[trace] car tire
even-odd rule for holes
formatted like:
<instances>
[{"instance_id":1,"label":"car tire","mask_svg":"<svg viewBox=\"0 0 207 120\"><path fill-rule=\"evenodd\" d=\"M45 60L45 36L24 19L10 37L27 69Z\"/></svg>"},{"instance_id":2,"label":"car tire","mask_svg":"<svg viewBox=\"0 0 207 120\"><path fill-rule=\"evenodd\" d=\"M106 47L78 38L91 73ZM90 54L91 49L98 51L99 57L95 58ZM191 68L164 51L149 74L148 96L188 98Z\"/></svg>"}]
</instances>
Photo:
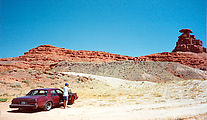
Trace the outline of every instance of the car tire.
<instances>
[{"instance_id":1,"label":"car tire","mask_svg":"<svg viewBox=\"0 0 207 120\"><path fill-rule=\"evenodd\" d=\"M52 102L47 102L44 106L44 108L42 108L46 111L49 111L52 107L53 106Z\"/></svg>"}]
</instances>

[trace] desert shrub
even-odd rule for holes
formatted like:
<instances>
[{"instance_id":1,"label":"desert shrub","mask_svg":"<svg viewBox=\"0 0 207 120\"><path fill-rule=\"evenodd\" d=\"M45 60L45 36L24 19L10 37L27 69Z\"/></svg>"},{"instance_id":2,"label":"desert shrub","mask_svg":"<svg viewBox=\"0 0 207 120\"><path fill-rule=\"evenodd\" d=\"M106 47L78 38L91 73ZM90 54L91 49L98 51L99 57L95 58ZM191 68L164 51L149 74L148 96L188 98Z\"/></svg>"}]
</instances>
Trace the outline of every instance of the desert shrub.
<instances>
[{"instance_id":1,"label":"desert shrub","mask_svg":"<svg viewBox=\"0 0 207 120\"><path fill-rule=\"evenodd\" d=\"M44 85L38 84L37 83L37 87L44 88Z\"/></svg>"},{"instance_id":2,"label":"desert shrub","mask_svg":"<svg viewBox=\"0 0 207 120\"><path fill-rule=\"evenodd\" d=\"M59 83L57 82L52 82L51 85L57 85Z\"/></svg>"},{"instance_id":3,"label":"desert shrub","mask_svg":"<svg viewBox=\"0 0 207 120\"><path fill-rule=\"evenodd\" d=\"M1 80L0 83L3 84L7 84L5 81Z\"/></svg>"},{"instance_id":4,"label":"desert shrub","mask_svg":"<svg viewBox=\"0 0 207 120\"><path fill-rule=\"evenodd\" d=\"M65 76L64 76L61 78L64 82L69 81L69 78Z\"/></svg>"},{"instance_id":5,"label":"desert shrub","mask_svg":"<svg viewBox=\"0 0 207 120\"><path fill-rule=\"evenodd\" d=\"M19 69L19 71L24 72L26 71L23 69Z\"/></svg>"},{"instance_id":6,"label":"desert shrub","mask_svg":"<svg viewBox=\"0 0 207 120\"><path fill-rule=\"evenodd\" d=\"M52 75L53 75L55 74L51 71L45 71L45 74Z\"/></svg>"},{"instance_id":7,"label":"desert shrub","mask_svg":"<svg viewBox=\"0 0 207 120\"><path fill-rule=\"evenodd\" d=\"M6 98L0 98L0 102L5 102L9 100Z\"/></svg>"},{"instance_id":8,"label":"desert shrub","mask_svg":"<svg viewBox=\"0 0 207 120\"><path fill-rule=\"evenodd\" d=\"M55 69L51 69L52 72L56 72Z\"/></svg>"},{"instance_id":9,"label":"desert shrub","mask_svg":"<svg viewBox=\"0 0 207 120\"><path fill-rule=\"evenodd\" d=\"M32 86L31 89L35 89L37 87Z\"/></svg>"},{"instance_id":10,"label":"desert shrub","mask_svg":"<svg viewBox=\"0 0 207 120\"><path fill-rule=\"evenodd\" d=\"M11 86L9 87L16 88L21 88L21 84L19 83L13 83L9 85Z\"/></svg>"},{"instance_id":11,"label":"desert shrub","mask_svg":"<svg viewBox=\"0 0 207 120\"><path fill-rule=\"evenodd\" d=\"M55 79L55 76L53 75L49 76L46 76L51 79Z\"/></svg>"},{"instance_id":12,"label":"desert shrub","mask_svg":"<svg viewBox=\"0 0 207 120\"><path fill-rule=\"evenodd\" d=\"M8 96L10 94L7 93L5 93L1 96Z\"/></svg>"},{"instance_id":13,"label":"desert shrub","mask_svg":"<svg viewBox=\"0 0 207 120\"><path fill-rule=\"evenodd\" d=\"M153 93L152 94L156 97L162 97L162 94L155 92Z\"/></svg>"},{"instance_id":14,"label":"desert shrub","mask_svg":"<svg viewBox=\"0 0 207 120\"><path fill-rule=\"evenodd\" d=\"M30 81L28 80L23 80L22 83L24 83L28 85L29 87Z\"/></svg>"},{"instance_id":15,"label":"desert shrub","mask_svg":"<svg viewBox=\"0 0 207 120\"><path fill-rule=\"evenodd\" d=\"M28 70L29 75L30 74L34 71L30 68Z\"/></svg>"}]
</instances>

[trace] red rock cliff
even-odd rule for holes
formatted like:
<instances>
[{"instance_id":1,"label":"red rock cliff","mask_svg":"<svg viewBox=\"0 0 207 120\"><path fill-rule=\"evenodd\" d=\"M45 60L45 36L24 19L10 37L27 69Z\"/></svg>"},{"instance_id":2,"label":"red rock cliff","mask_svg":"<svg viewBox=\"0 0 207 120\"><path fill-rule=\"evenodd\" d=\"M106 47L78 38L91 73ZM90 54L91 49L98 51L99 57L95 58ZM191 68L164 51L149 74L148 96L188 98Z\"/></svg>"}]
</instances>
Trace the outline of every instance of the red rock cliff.
<instances>
[{"instance_id":1,"label":"red rock cliff","mask_svg":"<svg viewBox=\"0 0 207 120\"><path fill-rule=\"evenodd\" d=\"M0 61L16 61L19 62L14 64L14 62L11 65L10 62L0 62L0 69L1 71L1 66L9 67L10 66L12 68L20 68L24 69L25 67L23 66L28 66L29 64L29 68L40 69L46 70L51 68L49 68L50 65L61 61L80 62L94 62L99 63L115 61L133 60L137 59L135 57L125 56L124 55L112 54L107 52L95 51L91 51L81 50L79 51L75 50L71 50L63 48L55 47L51 45L41 45L37 47L30 50L23 55L15 58L4 58L0 59ZM21 66L19 65L21 62Z\"/></svg>"},{"instance_id":2,"label":"red rock cliff","mask_svg":"<svg viewBox=\"0 0 207 120\"><path fill-rule=\"evenodd\" d=\"M63 48L56 47L49 45L42 45L32 49L27 52L22 56L17 57L13 58L4 58L0 59L0 71L1 71L18 68L19 69L27 69L29 68L42 70L46 70L50 69L50 65L57 63L61 61L80 62L92 62L99 63L115 61L135 60L144 61L161 61L178 62L185 65L196 68L204 70L207 70L207 57L206 48L202 47L202 43L201 41L196 39L193 35L189 34L193 32L192 31L188 29L183 29L179 32L183 33L179 38L176 46L172 53L167 52L148 55L147 56L135 57L125 56L116 54L112 54L107 52L95 51L91 51L81 50L79 51L75 50L71 50Z\"/></svg>"},{"instance_id":3,"label":"red rock cliff","mask_svg":"<svg viewBox=\"0 0 207 120\"><path fill-rule=\"evenodd\" d=\"M162 53L150 54L150 55L138 57L138 60L145 61L158 61L173 62L177 62L191 67L196 68L203 70L207 70L207 53L201 53L185 52L174 52L170 53L168 52L164 52Z\"/></svg>"}]
</instances>

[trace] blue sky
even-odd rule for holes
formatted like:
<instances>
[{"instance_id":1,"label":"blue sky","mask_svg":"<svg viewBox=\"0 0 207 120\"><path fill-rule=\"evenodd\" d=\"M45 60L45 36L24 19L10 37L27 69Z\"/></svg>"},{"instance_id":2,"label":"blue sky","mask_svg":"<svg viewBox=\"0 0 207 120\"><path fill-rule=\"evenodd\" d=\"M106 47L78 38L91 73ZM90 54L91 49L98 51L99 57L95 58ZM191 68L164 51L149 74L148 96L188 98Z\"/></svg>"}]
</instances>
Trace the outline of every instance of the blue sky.
<instances>
[{"instance_id":1,"label":"blue sky","mask_svg":"<svg viewBox=\"0 0 207 120\"><path fill-rule=\"evenodd\" d=\"M162 52L171 52L174 48L180 34L179 30L183 28L188 28L192 30L197 39L199 39L203 41L205 48L206 46L206 19L207 5L206 0L0 0L0 58L9 57L16 57L22 55L30 49L45 44L50 44L57 47L62 47L67 49L80 50L105 51L111 53L132 56L140 56Z\"/></svg>"}]
</instances>

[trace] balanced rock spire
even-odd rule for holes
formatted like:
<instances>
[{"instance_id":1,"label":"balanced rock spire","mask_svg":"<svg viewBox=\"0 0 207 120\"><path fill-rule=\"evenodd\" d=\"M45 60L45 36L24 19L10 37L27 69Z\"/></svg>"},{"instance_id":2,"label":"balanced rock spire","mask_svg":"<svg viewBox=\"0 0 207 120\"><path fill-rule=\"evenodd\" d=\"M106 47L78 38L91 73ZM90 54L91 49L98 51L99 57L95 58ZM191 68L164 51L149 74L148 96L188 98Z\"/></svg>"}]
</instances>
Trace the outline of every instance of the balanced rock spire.
<instances>
[{"instance_id":1,"label":"balanced rock spire","mask_svg":"<svg viewBox=\"0 0 207 120\"><path fill-rule=\"evenodd\" d=\"M197 39L196 39L194 35L191 35L189 34L193 32L189 29L183 29L178 32L184 33L177 38L179 38L175 48L173 51L174 52L187 52L202 53L207 53L207 49L202 46L203 44L201 40Z\"/></svg>"}]
</instances>

